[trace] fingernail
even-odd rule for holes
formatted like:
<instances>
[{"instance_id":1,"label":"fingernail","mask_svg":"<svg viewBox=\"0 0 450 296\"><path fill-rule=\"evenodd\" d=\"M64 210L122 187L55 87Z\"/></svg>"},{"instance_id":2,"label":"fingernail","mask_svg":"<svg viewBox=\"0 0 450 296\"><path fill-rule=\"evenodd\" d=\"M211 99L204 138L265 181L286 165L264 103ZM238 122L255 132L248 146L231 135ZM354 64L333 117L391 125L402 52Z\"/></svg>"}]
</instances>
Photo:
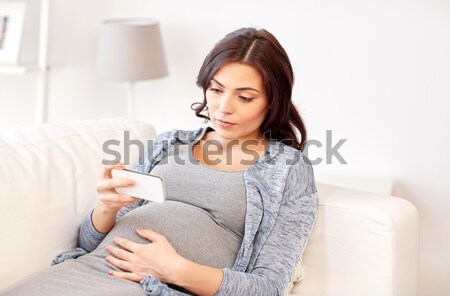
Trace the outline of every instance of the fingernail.
<instances>
[{"instance_id":1,"label":"fingernail","mask_svg":"<svg viewBox=\"0 0 450 296\"><path fill-rule=\"evenodd\" d=\"M136 183L132 180L128 180L127 183L127 184L132 185Z\"/></svg>"},{"instance_id":2,"label":"fingernail","mask_svg":"<svg viewBox=\"0 0 450 296\"><path fill-rule=\"evenodd\" d=\"M109 271L108 273L109 275L113 275L114 272L113 271Z\"/></svg>"}]
</instances>

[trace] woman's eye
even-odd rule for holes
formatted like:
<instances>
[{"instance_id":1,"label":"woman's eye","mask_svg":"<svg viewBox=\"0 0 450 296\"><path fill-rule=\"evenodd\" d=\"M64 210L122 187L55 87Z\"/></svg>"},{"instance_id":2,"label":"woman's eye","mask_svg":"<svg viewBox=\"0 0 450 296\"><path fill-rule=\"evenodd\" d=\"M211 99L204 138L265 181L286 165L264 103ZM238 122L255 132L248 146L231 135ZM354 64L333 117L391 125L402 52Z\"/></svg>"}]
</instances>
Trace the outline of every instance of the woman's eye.
<instances>
[{"instance_id":1,"label":"woman's eye","mask_svg":"<svg viewBox=\"0 0 450 296\"><path fill-rule=\"evenodd\" d=\"M219 92L220 92L220 90L215 88L210 88L209 90L216 93Z\"/></svg>"},{"instance_id":2,"label":"woman's eye","mask_svg":"<svg viewBox=\"0 0 450 296\"><path fill-rule=\"evenodd\" d=\"M240 96L240 99L241 97L244 101L248 102L252 101L252 98L244 97L245 96Z\"/></svg>"}]
</instances>

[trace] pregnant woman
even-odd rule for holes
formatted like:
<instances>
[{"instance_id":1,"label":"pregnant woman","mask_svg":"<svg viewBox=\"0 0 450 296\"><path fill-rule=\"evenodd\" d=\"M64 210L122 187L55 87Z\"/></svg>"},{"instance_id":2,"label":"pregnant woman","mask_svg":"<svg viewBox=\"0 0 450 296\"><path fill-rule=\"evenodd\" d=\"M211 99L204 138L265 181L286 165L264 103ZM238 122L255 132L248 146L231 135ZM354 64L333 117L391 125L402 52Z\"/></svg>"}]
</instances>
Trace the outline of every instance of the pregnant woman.
<instances>
[{"instance_id":1,"label":"pregnant woman","mask_svg":"<svg viewBox=\"0 0 450 296\"><path fill-rule=\"evenodd\" d=\"M98 204L80 226L77 249L60 254L48 269L23 281L3 294L20 296L128 295L283 295L296 264L303 252L316 220L318 201L312 167L302 152L306 141L305 126L291 99L293 80L292 68L287 54L274 36L264 29L243 28L229 34L219 41L207 56L199 72L197 83L203 90L203 101L191 106L197 116L204 118L210 125L191 131L173 130L158 135L133 169L161 177L165 180L167 200L163 203L155 203L117 193L114 188L133 185L129 180L112 178L110 170L125 168L121 163L104 168L97 187L99 198Z\"/></svg>"}]
</instances>

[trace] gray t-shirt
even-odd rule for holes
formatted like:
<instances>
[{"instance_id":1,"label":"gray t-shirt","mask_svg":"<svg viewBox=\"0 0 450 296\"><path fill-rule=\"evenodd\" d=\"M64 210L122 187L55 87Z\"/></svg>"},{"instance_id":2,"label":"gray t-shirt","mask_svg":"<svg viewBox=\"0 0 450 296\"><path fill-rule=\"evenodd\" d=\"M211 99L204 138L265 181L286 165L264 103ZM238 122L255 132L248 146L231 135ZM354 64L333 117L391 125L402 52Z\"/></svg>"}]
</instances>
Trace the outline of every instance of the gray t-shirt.
<instances>
[{"instance_id":1,"label":"gray t-shirt","mask_svg":"<svg viewBox=\"0 0 450 296\"><path fill-rule=\"evenodd\" d=\"M231 268L241 245L244 232L246 205L246 199L243 175L243 171L218 170L201 164L192 157L192 145L175 145L169 152L169 156L153 168L150 174L162 177L166 188L167 200L163 203L150 203L133 210L123 217L93 252L103 256L107 253L105 249L112 241L115 236L121 236L140 242L146 242L137 235L135 229L138 227L149 228L166 236L169 241L180 255L198 263L220 268L226 267Z\"/></svg>"}]
</instances>

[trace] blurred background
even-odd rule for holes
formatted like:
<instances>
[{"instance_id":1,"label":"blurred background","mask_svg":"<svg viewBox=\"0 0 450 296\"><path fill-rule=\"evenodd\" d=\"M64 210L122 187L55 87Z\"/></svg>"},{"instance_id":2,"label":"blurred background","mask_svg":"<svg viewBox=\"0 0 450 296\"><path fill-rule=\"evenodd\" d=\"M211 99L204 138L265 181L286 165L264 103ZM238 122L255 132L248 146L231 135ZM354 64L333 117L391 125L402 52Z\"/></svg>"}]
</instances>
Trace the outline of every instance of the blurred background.
<instances>
[{"instance_id":1,"label":"blurred background","mask_svg":"<svg viewBox=\"0 0 450 296\"><path fill-rule=\"evenodd\" d=\"M450 157L446 156L450 148L450 66L450 0L346 0L324 1L302 0L196 1L112 0L50 1L48 31L48 61L47 122L63 122L75 120L127 116L126 101L127 91L123 84L99 79L95 74L96 55L101 24L104 19L145 17L158 19L167 62L168 76L159 79L136 82L135 87L135 119L153 124L158 132L174 128L191 129L203 124L190 109L191 103L202 100L202 92L195 83L198 71L206 55L217 41L233 30L249 26L267 29L276 36L290 57L295 74L294 101L307 124L310 139L321 141L322 147L312 146L308 152L311 159L323 159L314 166L317 180L362 190L395 195L409 200L418 208L420 217L420 256L419 295L450 295L450 219ZM5 74L0 70L0 132L24 126L35 124L37 82L42 72L31 71L20 74ZM27 4L19 56L19 64L32 65L38 62L41 0L28 0ZM338 151L345 163L334 156L327 162L327 152L341 141Z\"/></svg>"}]
</instances>

